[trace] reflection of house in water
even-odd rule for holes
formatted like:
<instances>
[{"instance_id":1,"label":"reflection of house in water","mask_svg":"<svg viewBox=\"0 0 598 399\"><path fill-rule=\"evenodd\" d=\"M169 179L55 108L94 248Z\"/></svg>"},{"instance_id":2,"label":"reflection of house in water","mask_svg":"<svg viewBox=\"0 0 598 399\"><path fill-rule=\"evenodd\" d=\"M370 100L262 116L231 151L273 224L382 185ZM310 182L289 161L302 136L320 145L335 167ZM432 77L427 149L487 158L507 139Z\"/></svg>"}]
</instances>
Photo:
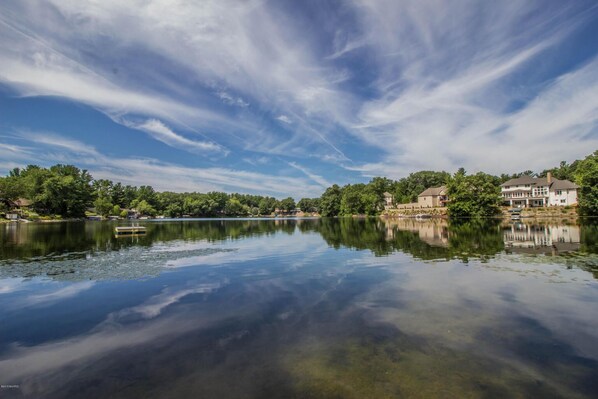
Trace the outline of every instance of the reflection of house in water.
<instances>
[{"instance_id":1,"label":"reflection of house in water","mask_svg":"<svg viewBox=\"0 0 598 399\"><path fill-rule=\"evenodd\" d=\"M407 231L418 234L419 238L424 242L432 246L441 247L448 247L448 224L446 219L432 219L420 220L412 218L400 218L398 219L391 219L385 220L386 228L386 239L389 240L394 239L394 234L396 230Z\"/></svg>"},{"instance_id":2,"label":"reflection of house in water","mask_svg":"<svg viewBox=\"0 0 598 399\"><path fill-rule=\"evenodd\" d=\"M29 241L28 238L27 229L22 227L19 223L9 223L4 225L4 234L0 234L2 238L2 245L20 245L25 244Z\"/></svg>"},{"instance_id":3,"label":"reflection of house in water","mask_svg":"<svg viewBox=\"0 0 598 399\"><path fill-rule=\"evenodd\" d=\"M530 225L522 223L516 223L503 227L503 235L506 251L515 253L546 254L556 255L560 252L577 251L580 247L580 227L572 225Z\"/></svg>"}]
</instances>

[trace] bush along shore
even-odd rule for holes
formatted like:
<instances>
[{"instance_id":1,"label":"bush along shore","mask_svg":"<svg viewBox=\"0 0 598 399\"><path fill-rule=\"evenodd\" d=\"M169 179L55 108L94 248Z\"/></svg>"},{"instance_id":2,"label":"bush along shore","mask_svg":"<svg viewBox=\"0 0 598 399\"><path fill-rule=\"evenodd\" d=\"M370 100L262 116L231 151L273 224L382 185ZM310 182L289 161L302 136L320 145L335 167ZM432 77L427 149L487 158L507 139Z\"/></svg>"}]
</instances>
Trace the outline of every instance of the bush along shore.
<instances>
[{"instance_id":1,"label":"bush along shore","mask_svg":"<svg viewBox=\"0 0 598 399\"><path fill-rule=\"evenodd\" d=\"M585 158L571 163L562 162L559 166L536 173L532 171L497 176L480 172L470 175L462 168L453 174L443 171L419 171L399 180L377 177L366 183L349 184L342 186L335 184L327 188L321 196L316 198L302 198L297 204L292 197L278 199L270 196L219 192L197 193L156 192L150 185L132 186L104 179L94 179L89 172L72 165L55 165L49 168L31 165L22 169L16 168L0 179L0 214L7 218L23 217L28 220L69 220L89 217L108 218L153 217L236 217L259 216L319 216L328 217L362 215L367 216L412 216L423 215L454 218L499 217L505 213L499 185L511 179L526 176L545 177L549 173L557 179L570 180L578 185L578 206L529 209L524 211L522 217L558 217L575 213L584 216L598 216L598 150ZM418 195L428 188L444 186L448 200L445 206L410 208L401 204L417 203Z\"/></svg>"}]
</instances>

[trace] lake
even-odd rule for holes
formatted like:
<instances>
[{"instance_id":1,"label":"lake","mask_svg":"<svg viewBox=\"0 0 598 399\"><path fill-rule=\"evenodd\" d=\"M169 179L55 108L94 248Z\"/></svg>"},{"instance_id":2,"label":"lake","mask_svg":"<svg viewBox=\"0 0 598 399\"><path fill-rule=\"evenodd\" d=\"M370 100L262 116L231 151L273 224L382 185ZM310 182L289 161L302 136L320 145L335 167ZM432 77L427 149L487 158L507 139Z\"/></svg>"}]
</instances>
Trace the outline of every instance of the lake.
<instances>
[{"instance_id":1,"label":"lake","mask_svg":"<svg viewBox=\"0 0 598 399\"><path fill-rule=\"evenodd\" d=\"M598 398L598 224L579 225L553 221L513 223L488 221L449 223L444 220L319 219L257 220L210 220L142 221L148 232L143 236L114 237L114 227L127 222L77 222L0 225L0 397L63 398L466 398Z\"/></svg>"}]
</instances>

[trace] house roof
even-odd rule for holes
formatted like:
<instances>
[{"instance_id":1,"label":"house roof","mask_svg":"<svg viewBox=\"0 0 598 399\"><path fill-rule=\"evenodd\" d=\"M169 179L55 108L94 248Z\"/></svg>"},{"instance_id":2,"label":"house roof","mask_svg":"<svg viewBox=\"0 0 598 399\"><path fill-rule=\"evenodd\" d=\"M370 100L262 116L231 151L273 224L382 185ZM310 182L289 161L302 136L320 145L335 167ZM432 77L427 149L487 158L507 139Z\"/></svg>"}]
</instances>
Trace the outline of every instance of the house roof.
<instances>
[{"instance_id":1,"label":"house roof","mask_svg":"<svg viewBox=\"0 0 598 399\"><path fill-rule=\"evenodd\" d=\"M30 206L32 203L33 202L29 200L24 198L20 198L16 200L15 203L18 206Z\"/></svg>"},{"instance_id":2,"label":"house roof","mask_svg":"<svg viewBox=\"0 0 598 399\"><path fill-rule=\"evenodd\" d=\"M549 184L546 177L539 178L535 178L527 176L523 176L518 178L509 180L502 184L501 183L501 187L509 186L524 185L528 184L538 186L550 186L550 190L561 189L576 189L580 187L572 182L568 180L560 180L552 177L552 182Z\"/></svg>"},{"instance_id":3,"label":"house roof","mask_svg":"<svg viewBox=\"0 0 598 399\"><path fill-rule=\"evenodd\" d=\"M438 187L431 187L425 190L421 193L420 192L419 197L426 196L437 196L442 195L446 192L446 188L445 186L442 186Z\"/></svg>"},{"instance_id":4,"label":"house roof","mask_svg":"<svg viewBox=\"0 0 598 399\"><path fill-rule=\"evenodd\" d=\"M522 176L522 177L511 179L502 184L501 183L501 187L507 186L533 184L537 184L542 183L547 184L547 179L545 178L535 178L528 176Z\"/></svg>"},{"instance_id":5,"label":"house roof","mask_svg":"<svg viewBox=\"0 0 598 399\"><path fill-rule=\"evenodd\" d=\"M580 187L576 184L572 182L567 180L563 180L553 179L553 183L550 188L553 190L572 189L576 189Z\"/></svg>"},{"instance_id":6,"label":"house roof","mask_svg":"<svg viewBox=\"0 0 598 399\"><path fill-rule=\"evenodd\" d=\"M384 197L392 197L392 194L388 192L385 192L383 193Z\"/></svg>"}]
</instances>

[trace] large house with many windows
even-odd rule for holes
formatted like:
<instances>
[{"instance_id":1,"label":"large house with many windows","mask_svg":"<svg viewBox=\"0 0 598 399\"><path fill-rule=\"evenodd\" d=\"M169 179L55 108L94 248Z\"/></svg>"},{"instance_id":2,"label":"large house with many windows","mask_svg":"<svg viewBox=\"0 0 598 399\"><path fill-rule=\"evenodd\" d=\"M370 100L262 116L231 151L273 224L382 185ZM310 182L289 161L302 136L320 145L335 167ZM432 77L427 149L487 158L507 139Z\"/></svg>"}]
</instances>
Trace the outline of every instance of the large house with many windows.
<instances>
[{"instance_id":1,"label":"large house with many windows","mask_svg":"<svg viewBox=\"0 0 598 399\"><path fill-rule=\"evenodd\" d=\"M513 207L531 207L562 206L573 205L577 204L577 191L579 186L567 180L561 180L553 178L549 172L546 177L540 178L536 178L525 176L509 180L501 185L501 193L504 201Z\"/></svg>"}]
</instances>

